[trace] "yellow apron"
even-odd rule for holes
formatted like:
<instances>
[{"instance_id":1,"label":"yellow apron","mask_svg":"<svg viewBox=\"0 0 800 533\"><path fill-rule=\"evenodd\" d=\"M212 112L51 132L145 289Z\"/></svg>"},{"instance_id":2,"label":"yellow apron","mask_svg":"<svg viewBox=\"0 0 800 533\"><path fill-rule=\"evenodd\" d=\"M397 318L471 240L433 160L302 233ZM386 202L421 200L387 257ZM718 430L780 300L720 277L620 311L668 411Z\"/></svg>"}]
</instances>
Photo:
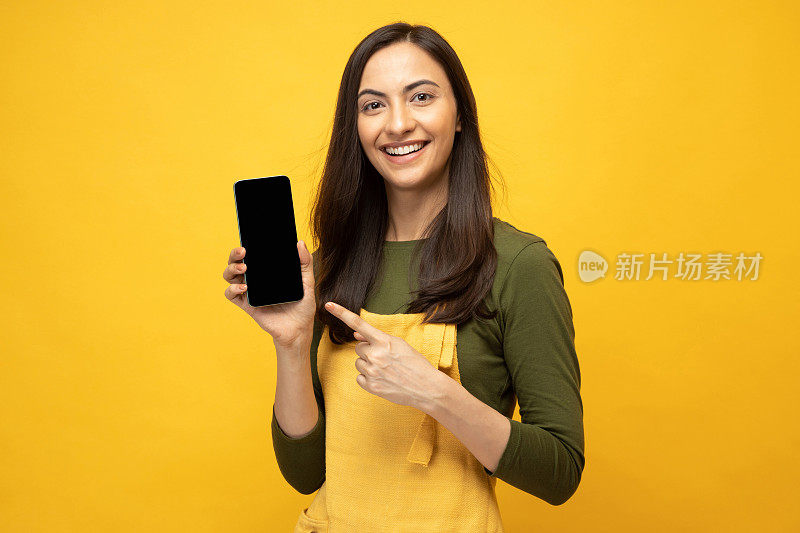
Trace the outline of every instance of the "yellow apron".
<instances>
[{"instance_id":1,"label":"yellow apron","mask_svg":"<svg viewBox=\"0 0 800 533\"><path fill-rule=\"evenodd\" d=\"M504 532L495 492L496 479L487 475L482 465L452 433L430 416L412 407L398 405L362 389L357 382L355 341L340 345L331 342L325 327L317 350L317 366L326 408L326 479L309 506L302 511L295 526L295 533L426 532L470 532L493 533ZM383 315L369 312L362 308L359 315L372 325L388 334L403 338L435 367L460 383L456 353L456 324L422 324L424 313Z\"/></svg>"}]
</instances>

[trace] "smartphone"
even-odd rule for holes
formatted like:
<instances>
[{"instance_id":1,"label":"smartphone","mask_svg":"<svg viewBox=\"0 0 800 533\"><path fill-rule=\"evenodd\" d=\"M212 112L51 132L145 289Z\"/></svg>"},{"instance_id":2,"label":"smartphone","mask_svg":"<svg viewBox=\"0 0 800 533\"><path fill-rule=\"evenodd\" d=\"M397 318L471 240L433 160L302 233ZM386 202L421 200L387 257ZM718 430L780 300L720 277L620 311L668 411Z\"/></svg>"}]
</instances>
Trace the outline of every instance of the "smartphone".
<instances>
[{"instance_id":1,"label":"smartphone","mask_svg":"<svg viewBox=\"0 0 800 533\"><path fill-rule=\"evenodd\" d=\"M300 262L298 254L296 226L289 178L284 175L237 180L234 184L234 197L241 245L245 248L244 264L248 267L243 276L247 286L246 295L249 306L258 307L300 301L304 296Z\"/></svg>"}]
</instances>

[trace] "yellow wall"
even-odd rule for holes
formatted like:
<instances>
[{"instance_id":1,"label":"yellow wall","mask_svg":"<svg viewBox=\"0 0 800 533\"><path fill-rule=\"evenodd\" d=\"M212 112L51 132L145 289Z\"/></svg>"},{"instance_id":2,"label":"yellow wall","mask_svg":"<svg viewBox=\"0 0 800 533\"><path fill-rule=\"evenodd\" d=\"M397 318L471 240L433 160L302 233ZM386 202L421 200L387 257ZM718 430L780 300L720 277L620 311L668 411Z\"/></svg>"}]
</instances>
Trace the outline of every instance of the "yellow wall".
<instances>
[{"instance_id":1,"label":"yellow wall","mask_svg":"<svg viewBox=\"0 0 800 533\"><path fill-rule=\"evenodd\" d=\"M0 10L0 211L2 218L2 360L0 368L0 531L288 531L311 497L298 494L280 477L268 431L276 378L272 339L223 296L222 271L238 237L232 192L234 179L285 173L291 176L300 238L308 239L308 206L324 149L342 69L355 44L370 30L398 19L433 25L455 46L473 83L487 147L506 179L508 195L495 214L545 238L564 266L582 372L587 464L579 491L559 508L498 482L498 496L508 531L784 531L800 527L793 488L800 473L798 416L797 247L798 8L795 2L246 2L211 5L194 2L24 2L6 2ZM759 252L764 256L758 281L602 280L588 284L577 279L577 256L587 248L613 259L618 252Z\"/></svg>"}]
</instances>

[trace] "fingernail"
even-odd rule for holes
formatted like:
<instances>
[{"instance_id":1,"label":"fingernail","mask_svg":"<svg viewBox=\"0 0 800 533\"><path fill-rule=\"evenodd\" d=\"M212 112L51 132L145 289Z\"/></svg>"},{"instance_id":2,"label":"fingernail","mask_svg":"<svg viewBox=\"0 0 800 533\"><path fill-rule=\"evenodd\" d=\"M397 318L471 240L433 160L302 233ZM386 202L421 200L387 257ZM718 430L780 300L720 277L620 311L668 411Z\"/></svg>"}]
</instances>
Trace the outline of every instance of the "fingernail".
<instances>
[{"instance_id":1,"label":"fingernail","mask_svg":"<svg viewBox=\"0 0 800 533\"><path fill-rule=\"evenodd\" d=\"M335 305L331 302L328 302L324 305L328 308L333 308L334 306Z\"/></svg>"}]
</instances>

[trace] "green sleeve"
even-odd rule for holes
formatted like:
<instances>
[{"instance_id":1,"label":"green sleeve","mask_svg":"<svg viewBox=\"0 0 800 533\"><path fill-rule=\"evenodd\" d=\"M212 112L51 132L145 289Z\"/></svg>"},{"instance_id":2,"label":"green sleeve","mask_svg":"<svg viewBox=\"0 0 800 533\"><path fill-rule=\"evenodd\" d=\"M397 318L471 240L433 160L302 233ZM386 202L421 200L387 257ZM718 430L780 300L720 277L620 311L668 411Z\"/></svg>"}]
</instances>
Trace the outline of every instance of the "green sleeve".
<instances>
[{"instance_id":1,"label":"green sleeve","mask_svg":"<svg viewBox=\"0 0 800 533\"><path fill-rule=\"evenodd\" d=\"M585 463L584 450L583 407L580 392L580 370L574 343L574 330L571 305L566 294L561 266L543 240L527 244L512 261L499 294L504 356L519 405L521 421L510 419L511 429L509 440L494 473L486 472L553 505L559 505L567 501L577 490Z\"/></svg>"},{"instance_id":2,"label":"green sleeve","mask_svg":"<svg viewBox=\"0 0 800 533\"><path fill-rule=\"evenodd\" d=\"M280 427L275 416L273 403L272 421L271 425L273 446L279 469L286 480L294 489L303 494L311 494L320 488L325 480L325 422L324 401L316 368L316 353L322 331L320 323L315 319L313 336L311 348L311 362L312 380L315 396L319 410L319 417L317 423L310 433L298 438L293 438L286 435Z\"/></svg>"}]
</instances>

